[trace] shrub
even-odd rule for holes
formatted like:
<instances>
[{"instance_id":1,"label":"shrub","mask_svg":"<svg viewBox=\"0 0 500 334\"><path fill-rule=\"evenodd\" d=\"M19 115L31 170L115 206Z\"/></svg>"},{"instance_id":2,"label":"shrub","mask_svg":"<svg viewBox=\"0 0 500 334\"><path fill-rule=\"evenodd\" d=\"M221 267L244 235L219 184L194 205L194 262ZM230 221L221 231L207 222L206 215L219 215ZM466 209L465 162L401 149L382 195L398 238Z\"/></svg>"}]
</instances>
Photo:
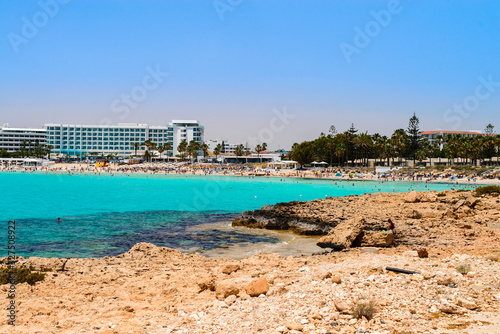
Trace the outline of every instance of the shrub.
<instances>
[{"instance_id":1,"label":"shrub","mask_svg":"<svg viewBox=\"0 0 500 334\"><path fill-rule=\"evenodd\" d=\"M486 194L494 194L492 193L500 194L500 186L491 185L489 186L485 186L477 188L475 192L476 192L476 196L478 196Z\"/></svg>"},{"instance_id":2,"label":"shrub","mask_svg":"<svg viewBox=\"0 0 500 334\"><path fill-rule=\"evenodd\" d=\"M359 300L357 304L355 306L353 311L353 315L354 317L359 319L363 317L364 317L368 320L371 320L377 311L377 306L374 300L370 299L371 300Z\"/></svg>"},{"instance_id":3,"label":"shrub","mask_svg":"<svg viewBox=\"0 0 500 334\"><path fill-rule=\"evenodd\" d=\"M456 266L456 271L461 274L464 275L471 271L471 267L467 264L460 264Z\"/></svg>"},{"instance_id":4,"label":"shrub","mask_svg":"<svg viewBox=\"0 0 500 334\"><path fill-rule=\"evenodd\" d=\"M441 192L436 195L439 197L444 197L448 194L444 193Z\"/></svg>"},{"instance_id":5,"label":"shrub","mask_svg":"<svg viewBox=\"0 0 500 334\"><path fill-rule=\"evenodd\" d=\"M18 268L17 267L11 268L6 267L0 269L0 285L6 284L10 284L11 276L15 276L15 283L23 283L27 282L29 285L33 285L39 281L43 281L45 277L45 274L33 271L33 267L31 266L28 268L24 267Z\"/></svg>"}]
</instances>

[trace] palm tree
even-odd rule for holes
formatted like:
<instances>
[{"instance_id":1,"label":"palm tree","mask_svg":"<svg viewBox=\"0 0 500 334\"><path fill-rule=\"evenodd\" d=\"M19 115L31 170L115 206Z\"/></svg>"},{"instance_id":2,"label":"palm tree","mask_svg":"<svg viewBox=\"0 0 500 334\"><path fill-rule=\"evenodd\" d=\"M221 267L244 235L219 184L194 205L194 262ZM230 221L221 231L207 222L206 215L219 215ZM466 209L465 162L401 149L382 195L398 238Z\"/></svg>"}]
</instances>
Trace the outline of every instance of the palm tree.
<instances>
[{"instance_id":1,"label":"palm tree","mask_svg":"<svg viewBox=\"0 0 500 334\"><path fill-rule=\"evenodd\" d=\"M222 149L222 145L221 144L217 144L217 145L214 150L213 152L216 158L216 162L217 160L217 158L219 154L220 154Z\"/></svg>"},{"instance_id":2,"label":"palm tree","mask_svg":"<svg viewBox=\"0 0 500 334\"><path fill-rule=\"evenodd\" d=\"M187 140L182 140L179 144L177 148L177 150L180 154L181 158L184 158L184 152L186 151L188 144L186 141Z\"/></svg>"},{"instance_id":3,"label":"palm tree","mask_svg":"<svg viewBox=\"0 0 500 334\"><path fill-rule=\"evenodd\" d=\"M137 143L133 143L134 151L134 156L137 156L137 149L141 146L140 143L136 142Z\"/></svg>"},{"instance_id":4,"label":"palm tree","mask_svg":"<svg viewBox=\"0 0 500 334\"><path fill-rule=\"evenodd\" d=\"M235 149L235 151L234 152L237 158L243 155L244 150L244 146L241 144L239 144Z\"/></svg>"},{"instance_id":5,"label":"palm tree","mask_svg":"<svg viewBox=\"0 0 500 334\"><path fill-rule=\"evenodd\" d=\"M200 148L203 152L204 157L208 156L209 154L208 150L209 148L207 144L205 143L201 145Z\"/></svg>"},{"instance_id":6,"label":"palm tree","mask_svg":"<svg viewBox=\"0 0 500 334\"><path fill-rule=\"evenodd\" d=\"M261 162L260 156L260 152L264 151L265 150L263 146L263 145L258 144L255 148L255 150L258 155L259 161Z\"/></svg>"},{"instance_id":7,"label":"palm tree","mask_svg":"<svg viewBox=\"0 0 500 334\"><path fill-rule=\"evenodd\" d=\"M188 155L190 156L191 160L197 157L197 152L200 148L200 144L194 140L191 140L187 148ZM191 163L193 162L192 160Z\"/></svg>"},{"instance_id":8,"label":"palm tree","mask_svg":"<svg viewBox=\"0 0 500 334\"><path fill-rule=\"evenodd\" d=\"M163 147L166 152L167 156L167 162L169 159L169 150L173 149L172 148L172 145L171 144L167 142L168 143L164 143Z\"/></svg>"},{"instance_id":9,"label":"palm tree","mask_svg":"<svg viewBox=\"0 0 500 334\"><path fill-rule=\"evenodd\" d=\"M50 145L48 145L47 147L46 145L46 150L48 157L49 161L51 158L51 151L53 150L54 146Z\"/></svg>"},{"instance_id":10,"label":"palm tree","mask_svg":"<svg viewBox=\"0 0 500 334\"><path fill-rule=\"evenodd\" d=\"M160 145L157 149L157 150L159 153L160 161L161 159L161 155L164 151L164 149L163 145Z\"/></svg>"}]
</instances>

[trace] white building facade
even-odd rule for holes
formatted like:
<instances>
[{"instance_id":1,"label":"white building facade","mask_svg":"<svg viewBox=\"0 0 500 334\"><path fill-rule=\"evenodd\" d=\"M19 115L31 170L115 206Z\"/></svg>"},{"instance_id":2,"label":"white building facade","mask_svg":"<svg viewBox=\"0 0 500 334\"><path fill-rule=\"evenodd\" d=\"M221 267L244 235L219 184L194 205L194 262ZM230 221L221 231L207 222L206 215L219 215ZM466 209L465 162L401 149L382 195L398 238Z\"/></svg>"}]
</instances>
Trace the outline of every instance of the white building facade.
<instances>
[{"instance_id":1,"label":"white building facade","mask_svg":"<svg viewBox=\"0 0 500 334\"><path fill-rule=\"evenodd\" d=\"M81 157L85 155L96 154L102 155L115 154L122 157L134 155L136 152L135 143L140 144L136 151L138 155L143 153L146 149L144 142L149 140L159 146L170 142L171 148L168 155L177 154L177 147L182 140L190 141L194 140L202 144L203 142L204 128L196 121L174 121L166 126L149 126L146 124L137 124L121 123L117 125L87 125L65 124L45 124L47 140L47 145L53 146L52 152L58 154Z\"/></svg>"},{"instance_id":2,"label":"white building facade","mask_svg":"<svg viewBox=\"0 0 500 334\"><path fill-rule=\"evenodd\" d=\"M20 151L23 145L25 148L34 147L38 144L43 145L47 144L46 143L46 130L41 128L10 128L8 124L4 124L0 129L0 150L5 150L8 152L13 152Z\"/></svg>"},{"instance_id":3,"label":"white building facade","mask_svg":"<svg viewBox=\"0 0 500 334\"><path fill-rule=\"evenodd\" d=\"M251 151L246 145L242 144L233 144L228 141L229 140L223 139L211 139L213 140L208 140L205 142L208 146L209 147L209 151L213 152L216 147L220 144L222 147L222 153L234 153L237 146L239 145L243 145L244 147L244 151Z\"/></svg>"},{"instance_id":4,"label":"white building facade","mask_svg":"<svg viewBox=\"0 0 500 334\"><path fill-rule=\"evenodd\" d=\"M186 141L188 143L193 140L200 144L200 145L204 143L204 127L200 125L197 120L173 120L168 126L172 132L172 141L173 155L178 155L177 147L182 141Z\"/></svg>"}]
</instances>

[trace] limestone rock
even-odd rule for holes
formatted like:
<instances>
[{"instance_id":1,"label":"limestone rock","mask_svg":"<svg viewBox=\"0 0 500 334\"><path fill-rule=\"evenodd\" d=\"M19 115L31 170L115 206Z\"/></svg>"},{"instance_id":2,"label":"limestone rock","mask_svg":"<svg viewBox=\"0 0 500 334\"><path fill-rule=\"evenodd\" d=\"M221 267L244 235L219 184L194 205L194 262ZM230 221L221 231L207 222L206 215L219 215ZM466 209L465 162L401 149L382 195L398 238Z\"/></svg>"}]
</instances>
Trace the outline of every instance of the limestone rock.
<instances>
[{"instance_id":1,"label":"limestone rock","mask_svg":"<svg viewBox=\"0 0 500 334\"><path fill-rule=\"evenodd\" d=\"M231 282L218 281L217 283L216 281L216 288L215 290L217 299L222 301L224 300L231 295L236 295L239 293L239 289Z\"/></svg>"},{"instance_id":2,"label":"limestone rock","mask_svg":"<svg viewBox=\"0 0 500 334\"><path fill-rule=\"evenodd\" d=\"M386 232L382 231L364 231L360 242L360 246L365 247L363 246L374 247L387 247L393 243L393 234L391 230Z\"/></svg>"},{"instance_id":3,"label":"limestone rock","mask_svg":"<svg viewBox=\"0 0 500 334\"><path fill-rule=\"evenodd\" d=\"M262 294L266 294L269 290L269 286L265 277L262 277L258 279L253 281L249 284L247 286L245 289L247 294L253 297L256 297Z\"/></svg>"},{"instance_id":4,"label":"limestone rock","mask_svg":"<svg viewBox=\"0 0 500 334\"><path fill-rule=\"evenodd\" d=\"M336 250L340 250L351 247L356 239L363 233L363 229L365 222L364 218L354 218L341 223L338 225L325 236L319 239L317 243L318 246L324 248L332 248Z\"/></svg>"},{"instance_id":5,"label":"limestone rock","mask_svg":"<svg viewBox=\"0 0 500 334\"><path fill-rule=\"evenodd\" d=\"M341 279L340 275L336 275L332 276L332 283L340 284L342 283L342 279Z\"/></svg>"},{"instance_id":6,"label":"limestone rock","mask_svg":"<svg viewBox=\"0 0 500 334\"><path fill-rule=\"evenodd\" d=\"M420 258L428 258L429 255L427 249L425 248L421 248L417 250L418 256Z\"/></svg>"},{"instance_id":7,"label":"limestone rock","mask_svg":"<svg viewBox=\"0 0 500 334\"><path fill-rule=\"evenodd\" d=\"M439 307L439 310L444 313L453 314L462 314L466 312L466 309L457 305L449 303L445 301L442 301Z\"/></svg>"},{"instance_id":8,"label":"limestone rock","mask_svg":"<svg viewBox=\"0 0 500 334\"><path fill-rule=\"evenodd\" d=\"M302 331L303 331L304 327L302 324L298 324L292 321L288 321L286 324L286 326L289 330Z\"/></svg>"},{"instance_id":9,"label":"limestone rock","mask_svg":"<svg viewBox=\"0 0 500 334\"><path fill-rule=\"evenodd\" d=\"M463 298L457 298L456 303L457 305L465 308L469 310L473 310L477 308L477 307L476 303L467 300Z\"/></svg>"},{"instance_id":10,"label":"limestone rock","mask_svg":"<svg viewBox=\"0 0 500 334\"><path fill-rule=\"evenodd\" d=\"M343 300L345 301L336 301L335 304L336 309L340 312L344 314L351 314L353 309L353 305L352 302Z\"/></svg>"},{"instance_id":11,"label":"limestone rock","mask_svg":"<svg viewBox=\"0 0 500 334\"><path fill-rule=\"evenodd\" d=\"M416 191L413 191L409 193L405 196L405 202L409 203L413 203L420 202L421 197L421 193Z\"/></svg>"},{"instance_id":12,"label":"limestone rock","mask_svg":"<svg viewBox=\"0 0 500 334\"><path fill-rule=\"evenodd\" d=\"M456 283L452 280L454 279L448 276L441 276L437 278L437 284L440 285L448 285Z\"/></svg>"},{"instance_id":13,"label":"limestone rock","mask_svg":"<svg viewBox=\"0 0 500 334\"><path fill-rule=\"evenodd\" d=\"M215 291L215 277L210 276L203 279L197 283L201 293L203 291L206 290Z\"/></svg>"},{"instance_id":14,"label":"limestone rock","mask_svg":"<svg viewBox=\"0 0 500 334\"><path fill-rule=\"evenodd\" d=\"M226 264L222 269L222 273L224 274L228 274L228 275L241 269L240 265L238 264Z\"/></svg>"}]
</instances>

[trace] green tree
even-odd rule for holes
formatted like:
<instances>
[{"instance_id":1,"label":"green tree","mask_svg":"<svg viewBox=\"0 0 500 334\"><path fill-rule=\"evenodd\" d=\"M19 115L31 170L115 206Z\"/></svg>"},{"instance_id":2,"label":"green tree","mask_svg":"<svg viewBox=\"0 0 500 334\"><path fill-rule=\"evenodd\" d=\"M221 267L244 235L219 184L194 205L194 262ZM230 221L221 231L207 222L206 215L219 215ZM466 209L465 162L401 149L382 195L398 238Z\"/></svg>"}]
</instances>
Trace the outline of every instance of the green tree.
<instances>
[{"instance_id":1,"label":"green tree","mask_svg":"<svg viewBox=\"0 0 500 334\"><path fill-rule=\"evenodd\" d=\"M305 141L295 146L291 153L291 158L296 161L299 165L303 166L303 165L311 163L314 159L315 154L314 151L314 147L313 143L309 141Z\"/></svg>"},{"instance_id":2,"label":"green tree","mask_svg":"<svg viewBox=\"0 0 500 334\"><path fill-rule=\"evenodd\" d=\"M408 130L407 128L408 146L409 152L415 163L416 157L416 153L421 147L421 139L419 125L419 119L416 115L415 112L411 118L410 117L409 123Z\"/></svg>"},{"instance_id":3,"label":"green tree","mask_svg":"<svg viewBox=\"0 0 500 334\"><path fill-rule=\"evenodd\" d=\"M191 160L196 159L198 152L197 152L200 148L200 144L194 140L191 140L186 150Z\"/></svg>"},{"instance_id":4,"label":"green tree","mask_svg":"<svg viewBox=\"0 0 500 334\"><path fill-rule=\"evenodd\" d=\"M217 144L214 150L213 151L214 154L216 158L216 162L217 160L218 155L220 155L221 154L222 146L221 144Z\"/></svg>"},{"instance_id":5,"label":"green tree","mask_svg":"<svg viewBox=\"0 0 500 334\"><path fill-rule=\"evenodd\" d=\"M167 142L168 143L164 143L163 147L166 152L167 157L167 161L169 161L169 152L172 148L172 145L171 144Z\"/></svg>"},{"instance_id":6,"label":"green tree","mask_svg":"<svg viewBox=\"0 0 500 334\"><path fill-rule=\"evenodd\" d=\"M177 148L177 150L180 154L181 159L183 159L185 157L185 153L187 149L188 145L189 144L185 141L187 140L182 140L179 144Z\"/></svg>"},{"instance_id":7,"label":"green tree","mask_svg":"<svg viewBox=\"0 0 500 334\"><path fill-rule=\"evenodd\" d=\"M137 149L141 146L139 142L138 144L137 142L133 144L135 154L134 152L134 156L137 156Z\"/></svg>"},{"instance_id":8,"label":"green tree","mask_svg":"<svg viewBox=\"0 0 500 334\"><path fill-rule=\"evenodd\" d=\"M244 146L241 144L240 144L236 147L234 152L237 158L243 155L244 153Z\"/></svg>"}]
</instances>

